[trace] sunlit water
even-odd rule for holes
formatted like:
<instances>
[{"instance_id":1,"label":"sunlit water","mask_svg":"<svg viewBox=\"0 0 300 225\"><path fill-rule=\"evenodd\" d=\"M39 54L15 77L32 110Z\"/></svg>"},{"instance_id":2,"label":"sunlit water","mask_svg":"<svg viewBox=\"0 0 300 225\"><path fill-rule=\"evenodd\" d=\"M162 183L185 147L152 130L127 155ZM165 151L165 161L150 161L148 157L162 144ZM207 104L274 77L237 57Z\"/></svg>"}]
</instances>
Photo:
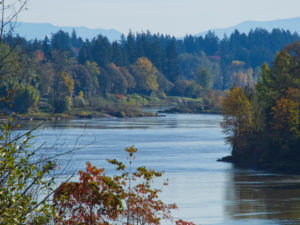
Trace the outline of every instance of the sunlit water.
<instances>
[{"instance_id":1,"label":"sunlit water","mask_svg":"<svg viewBox=\"0 0 300 225\"><path fill-rule=\"evenodd\" d=\"M261 224L300 224L300 176L292 176L273 174L257 171L235 169L229 164L216 162L216 160L230 153L229 146L225 144L224 136L219 125L222 117L217 115L168 115L164 117L152 118L106 119L79 120L50 122L42 126L42 128L35 132L35 146L44 143L44 147L48 147L47 154L52 154L69 150L74 150L74 152L57 158L57 163L61 167L60 173L64 174L63 178L85 168L86 160L100 168L105 167L108 174L113 174L113 168L106 163L106 159L116 158L120 160L126 160L125 147L134 145L140 150L137 154L136 165L142 165L165 172L165 178L169 178L169 186L163 188L162 199L169 203L176 203L180 209L174 212L175 217L201 224L226 224L230 225ZM32 126L32 122L24 125L24 128Z\"/></svg>"}]
</instances>

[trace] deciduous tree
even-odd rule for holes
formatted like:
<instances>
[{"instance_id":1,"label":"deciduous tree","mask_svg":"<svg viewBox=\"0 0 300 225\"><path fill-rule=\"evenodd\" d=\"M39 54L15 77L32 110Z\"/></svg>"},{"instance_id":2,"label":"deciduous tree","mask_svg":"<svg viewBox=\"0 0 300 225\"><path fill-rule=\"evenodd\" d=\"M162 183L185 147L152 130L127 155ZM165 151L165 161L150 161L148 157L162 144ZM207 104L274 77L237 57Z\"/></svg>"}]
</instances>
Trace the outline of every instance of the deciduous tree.
<instances>
[{"instance_id":1,"label":"deciduous tree","mask_svg":"<svg viewBox=\"0 0 300 225\"><path fill-rule=\"evenodd\" d=\"M159 88L157 81L157 70L152 64L150 60L144 57L141 58L140 58L131 66L131 70L135 78L137 84L136 88L141 92L148 92L155 91Z\"/></svg>"}]
</instances>

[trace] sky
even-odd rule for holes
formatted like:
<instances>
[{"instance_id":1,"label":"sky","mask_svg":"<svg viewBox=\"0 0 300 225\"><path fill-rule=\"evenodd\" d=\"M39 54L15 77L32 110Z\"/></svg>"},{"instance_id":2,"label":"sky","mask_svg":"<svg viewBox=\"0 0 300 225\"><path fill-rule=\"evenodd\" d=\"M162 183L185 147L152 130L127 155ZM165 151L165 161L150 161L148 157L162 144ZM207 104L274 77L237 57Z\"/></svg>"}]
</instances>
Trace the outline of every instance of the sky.
<instances>
[{"instance_id":1,"label":"sky","mask_svg":"<svg viewBox=\"0 0 300 225\"><path fill-rule=\"evenodd\" d=\"M263 21L299 17L300 0L29 0L28 9L19 16L18 20L25 22L46 22L62 26L85 26L91 28L96 28L115 29L126 34L130 30L135 31L144 31L149 30L152 32L182 36L186 34L194 34L211 29L229 27L248 20Z\"/></svg>"}]
</instances>

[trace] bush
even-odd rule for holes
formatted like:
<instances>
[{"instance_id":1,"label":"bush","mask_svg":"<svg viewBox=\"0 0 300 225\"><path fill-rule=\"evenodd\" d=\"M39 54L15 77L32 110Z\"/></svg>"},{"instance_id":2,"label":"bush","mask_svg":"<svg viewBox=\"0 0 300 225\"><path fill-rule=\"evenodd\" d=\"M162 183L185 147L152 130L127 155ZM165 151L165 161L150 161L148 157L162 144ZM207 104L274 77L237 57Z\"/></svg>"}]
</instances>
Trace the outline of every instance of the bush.
<instances>
[{"instance_id":1,"label":"bush","mask_svg":"<svg viewBox=\"0 0 300 225\"><path fill-rule=\"evenodd\" d=\"M17 112L22 113L26 113L31 107L35 107L37 104L39 100L39 93L37 89L36 90L33 86L30 86L26 87L21 87L19 91L17 93L15 97L14 102L13 109Z\"/></svg>"},{"instance_id":2,"label":"bush","mask_svg":"<svg viewBox=\"0 0 300 225\"><path fill-rule=\"evenodd\" d=\"M47 201L49 197L48 193L52 193L52 187L54 183L53 179L49 178L49 174L54 165L51 161L42 160L35 156L38 150L34 150L30 148L29 143L33 137L29 131L23 135L19 136L14 135L14 139L11 139L14 124L13 119L4 116L1 120L0 137L1 142L0 151L0 224L9 224L13 225L18 224L45 224L51 220L54 214L54 210Z\"/></svg>"},{"instance_id":3,"label":"bush","mask_svg":"<svg viewBox=\"0 0 300 225\"><path fill-rule=\"evenodd\" d=\"M72 107L73 104L72 99L71 97L65 97L65 98L61 100L61 99L56 102L55 105L55 112L58 113L62 113L68 111L70 111Z\"/></svg>"},{"instance_id":4,"label":"bush","mask_svg":"<svg viewBox=\"0 0 300 225\"><path fill-rule=\"evenodd\" d=\"M130 224L134 225L155 224L160 224L161 219L165 219L172 220L171 211L178 207L174 204L166 204L158 198L158 193L161 191L152 187L154 179L162 176L163 173L143 167L138 167L133 173L132 167L137 149L132 146L125 149L128 154L128 162L125 164L114 159L107 162L116 166L119 175L111 177L104 174L104 169L98 169L87 162L86 172L82 171L79 172L80 178L79 182L62 183L55 193L55 206L59 213L59 217L55 220L57 224L110 224L110 222L115 222L112 224ZM186 225L194 225L190 222L186 222L182 220L178 220L175 224ZM168 185L165 181L163 185Z\"/></svg>"}]
</instances>

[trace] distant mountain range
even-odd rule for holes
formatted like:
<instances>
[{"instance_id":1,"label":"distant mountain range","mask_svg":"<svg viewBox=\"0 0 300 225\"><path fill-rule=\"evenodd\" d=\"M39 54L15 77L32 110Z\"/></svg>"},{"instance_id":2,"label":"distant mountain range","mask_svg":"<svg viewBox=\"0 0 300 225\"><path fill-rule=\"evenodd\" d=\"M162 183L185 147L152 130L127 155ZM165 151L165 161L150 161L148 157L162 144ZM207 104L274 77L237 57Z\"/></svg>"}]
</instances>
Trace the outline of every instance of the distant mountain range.
<instances>
[{"instance_id":1,"label":"distant mountain range","mask_svg":"<svg viewBox=\"0 0 300 225\"><path fill-rule=\"evenodd\" d=\"M252 29L258 28L262 28L267 30L270 31L275 28L281 28L279 29L289 30L292 32L296 32L300 35L300 17L288 19L283 19L268 21L247 21L234 26L228 27L229 28L211 29L210 31L214 32L217 36L221 38L226 34L229 36L232 33L237 29L241 33L247 33ZM197 34L197 36L206 35L208 31L207 31Z\"/></svg>"},{"instance_id":2,"label":"distant mountain range","mask_svg":"<svg viewBox=\"0 0 300 225\"><path fill-rule=\"evenodd\" d=\"M37 39L41 40L42 38L43 40L46 35L50 37L52 33L56 33L57 31L62 30L71 34L74 28L77 34L77 35L85 40L86 39L90 39L100 34L107 37L110 41L120 40L121 33L116 30L112 29L92 29L85 27L78 27L56 26L49 23L32 23L18 22L15 28L15 33L17 33L22 37L24 37L28 40Z\"/></svg>"},{"instance_id":3,"label":"distant mountain range","mask_svg":"<svg viewBox=\"0 0 300 225\"><path fill-rule=\"evenodd\" d=\"M79 27L57 26L53 25L49 23L33 23L19 22L15 28L15 32L29 40L35 39L43 39L46 35L50 37L52 33L56 33L57 31L62 30L71 34L71 33L74 28L78 36L84 39L91 39L95 37L100 34L107 37L111 41L120 40L121 33L114 29L92 29L85 27ZM226 33L228 36L232 33L237 29L241 33L248 33L252 29L258 28L262 28L270 31L275 28L279 28L300 34L300 17L295 18L275 20L269 21L247 21L227 28L211 29L218 37L222 38ZM198 33L197 36L206 35L208 31L203 31L205 32Z\"/></svg>"}]
</instances>

